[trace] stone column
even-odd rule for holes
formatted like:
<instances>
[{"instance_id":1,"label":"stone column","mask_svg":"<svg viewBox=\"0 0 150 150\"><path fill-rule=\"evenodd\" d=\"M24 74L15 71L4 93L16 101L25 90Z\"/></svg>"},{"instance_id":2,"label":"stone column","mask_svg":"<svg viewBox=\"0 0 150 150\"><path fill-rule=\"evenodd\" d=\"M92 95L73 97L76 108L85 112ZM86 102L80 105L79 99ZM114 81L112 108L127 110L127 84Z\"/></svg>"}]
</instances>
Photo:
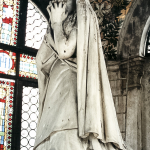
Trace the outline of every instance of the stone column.
<instances>
[{"instance_id":1,"label":"stone column","mask_svg":"<svg viewBox=\"0 0 150 150\"><path fill-rule=\"evenodd\" d=\"M142 95L142 138L143 150L149 150L150 148L150 57L147 57L144 64L143 71L142 82L141 80L142 86L142 90L143 88Z\"/></svg>"},{"instance_id":2,"label":"stone column","mask_svg":"<svg viewBox=\"0 0 150 150\"><path fill-rule=\"evenodd\" d=\"M135 57L137 58L130 58L129 65L129 80L127 97L126 120L126 144L134 150L141 150L142 145L141 142L141 83L140 83L143 72L143 63L144 59L140 57ZM125 61L120 64L121 76L125 78L127 78L127 61ZM126 90L125 92L126 86L126 81L124 81L123 84L124 94L126 94Z\"/></svg>"}]
</instances>

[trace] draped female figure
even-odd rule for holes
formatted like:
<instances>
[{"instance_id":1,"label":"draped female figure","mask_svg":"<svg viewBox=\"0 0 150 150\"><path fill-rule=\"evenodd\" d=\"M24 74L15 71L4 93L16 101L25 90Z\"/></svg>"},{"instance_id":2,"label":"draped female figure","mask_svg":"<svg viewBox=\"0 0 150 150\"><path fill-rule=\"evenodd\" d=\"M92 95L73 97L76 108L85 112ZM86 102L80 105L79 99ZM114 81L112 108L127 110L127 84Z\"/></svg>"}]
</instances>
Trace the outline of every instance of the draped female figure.
<instances>
[{"instance_id":1,"label":"draped female figure","mask_svg":"<svg viewBox=\"0 0 150 150\"><path fill-rule=\"evenodd\" d=\"M34 149L39 150L105 150L126 149L123 141L121 135L118 124L110 86L103 54L98 23L96 15L91 6L88 0L77 0L59 1L50 1L47 10L50 16L50 20L45 37L36 57L38 76L39 92L40 90L39 101L39 114L36 139Z\"/></svg>"}]
</instances>

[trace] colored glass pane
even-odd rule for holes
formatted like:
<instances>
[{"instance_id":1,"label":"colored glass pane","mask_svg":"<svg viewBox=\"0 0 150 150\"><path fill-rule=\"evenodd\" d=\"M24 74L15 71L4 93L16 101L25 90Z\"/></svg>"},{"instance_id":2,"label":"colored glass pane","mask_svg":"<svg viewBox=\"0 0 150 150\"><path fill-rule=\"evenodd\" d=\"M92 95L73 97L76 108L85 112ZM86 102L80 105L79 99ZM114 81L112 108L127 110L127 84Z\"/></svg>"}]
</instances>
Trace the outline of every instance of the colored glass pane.
<instances>
[{"instance_id":1,"label":"colored glass pane","mask_svg":"<svg viewBox=\"0 0 150 150\"><path fill-rule=\"evenodd\" d=\"M26 28L26 42L25 44L26 46L34 48L39 49L44 36L46 32L47 24L47 22L45 18L36 6L29 0L28 7L27 17Z\"/></svg>"},{"instance_id":2,"label":"colored glass pane","mask_svg":"<svg viewBox=\"0 0 150 150\"><path fill-rule=\"evenodd\" d=\"M23 90L22 107L22 112L21 129L21 141L20 150L28 149L32 150L34 145L36 135L36 131L38 116L39 97L39 92L38 88L28 87L23 86Z\"/></svg>"},{"instance_id":3,"label":"colored glass pane","mask_svg":"<svg viewBox=\"0 0 150 150\"><path fill-rule=\"evenodd\" d=\"M0 150L11 150L11 145L12 129L12 123L13 107L14 90L14 88L15 82L13 80L9 80L3 79L0 78Z\"/></svg>"},{"instance_id":4,"label":"colored glass pane","mask_svg":"<svg viewBox=\"0 0 150 150\"><path fill-rule=\"evenodd\" d=\"M15 67L16 63L16 53L5 50L0 49L0 73L2 74L15 75L16 73L16 65Z\"/></svg>"},{"instance_id":5,"label":"colored glass pane","mask_svg":"<svg viewBox=\"0 0 150 150\"><path fill-rule=\"evenodd\" d=\"M30 78L37 79L37 70L36 66L35 57L28 55L24 54L20 54L20 63L19 76L22 77Z\"/></svg>"},{"instance_id":6,"label":"colored glass pane","mask_svg":"<svg viewBox=\"0 0 150 150\"><path fill-rule=\"evenodd\" d=\"M0 0L0 42L5 44L12 45L16 45L17 35L18 26L19 14L19 10L20 0Z\"/></svg>"}]
</instances>

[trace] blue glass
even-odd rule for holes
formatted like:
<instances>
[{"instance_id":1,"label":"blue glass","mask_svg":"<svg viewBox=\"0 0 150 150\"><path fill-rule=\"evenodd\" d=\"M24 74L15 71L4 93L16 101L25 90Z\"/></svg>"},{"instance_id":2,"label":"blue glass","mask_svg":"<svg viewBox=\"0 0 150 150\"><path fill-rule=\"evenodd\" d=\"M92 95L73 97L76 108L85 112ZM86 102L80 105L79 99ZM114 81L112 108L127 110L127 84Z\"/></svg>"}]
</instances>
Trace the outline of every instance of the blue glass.
<instances>
[{"instance_id":1,"label":"blue glass","mask_svg":"<svg viewBox=\"0 0 150 150\"><path fill-rule=\"evenodd\" d=\"M3 136L1 136L1 144L3 144Z\"/></svg>"},{"instance_id":2,"label":"blue glass","mask_svg":"<svg viewBox=\"0 0 150 150\"><path fill-rule=\"evenodd\" d=\"M2 132L6 131L4 129L4 124L2 127ZM3 119L3 121L4 121L4 120Z\"/></svg>"},{"instance_id":3,"label":"blue glass","mask_svg":"<svg viewBox=\"0 0 150 150\"><path fill-rule=\"evenodd\" d=\"M8 31L12 32L11 31L12 26L10 24L8 27Z\"/></svg>"},{"instance_id":4,"label":"blue glass","mask_svg":"<svg viewBox=\"0 0 150 150\"><path fill-rule=\"evenodd\" d=\"M5 122L4 118L2 121L2 125L4 126Z\"/></svg>"},{"instance_id":5,"label":"blue glass","mask_svg":"<svg viewBox=\"0 0 150 150\"><path fill-rule=\"evenodd\" d=\"M5 29L5 25L6 27L5 23L2 23L2 29Z\"/></svg>"},{"instance_id":6,"label":"blue glass","mask_svg":"<svg viewBox=\"0 0 150 150\"><path fill-rule=\"evenodd\" d=\"M2 34L2 39L6 38L5 37L5 34L3 32ZM4 42L4 41L3 40L3 42Z\"/></svg>"},{"instance_id":7,"label":"blue glass","mask_svg":"<svg viewBox=\"0 0 150 150\"><path fill-rule=\"evenodd\" d=\"M23 62L21 60L20 63L20 69L22 72L23 68L22 65L23 67Z\"/></svg>"},{"instance_id":8,"label":"blue glass","mask_svg":"<svg viewBox=\"0 0 150 150\"><path fill-rule=\"evenodd\" d=\"M5 39L9 40L10 39L10 35L7 34L7 38Z\"/></svg>"},{"instance_id":9,"label":"blue glass","mask_svg":"<svg viewBox=\"0 0 150 150\"><path fill-rule=\"evenodd\" d=\"M3 8L3 13L5 14L7 9L4 7Z\"/></svg>"}]
</instances>

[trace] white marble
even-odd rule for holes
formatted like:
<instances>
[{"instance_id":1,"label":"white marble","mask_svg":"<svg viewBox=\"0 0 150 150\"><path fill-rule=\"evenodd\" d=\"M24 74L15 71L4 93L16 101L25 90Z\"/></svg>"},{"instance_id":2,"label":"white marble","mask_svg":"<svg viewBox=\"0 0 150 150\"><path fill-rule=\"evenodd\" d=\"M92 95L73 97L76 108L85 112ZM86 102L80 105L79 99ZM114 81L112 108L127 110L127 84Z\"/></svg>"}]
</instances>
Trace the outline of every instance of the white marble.
<instances>
[{"instance_id":1,"label":"white marble","mask_svg":"<svg viewBox=\"0 0 150 150\"><path fill-rule=\"evenodd\" d=\"M83 150L87 149L96 150L105 150L126 149L123 142L119 128L109 82L104 58L102 48L98 23L97 18L88 0L82 1L84 0L69 0L66 2L58 1L53 1L49 3L47 10L50 16L50 25L47 30L45 37L36 57L38 73L38 81L40 93L39 98L40 96L39 116L36 140L34 149L39 150L39 149L52 150L70 150L79 149ZM74 129L77 134L74 136L70 136L74 133ZM52 142L56 140L57 142Z\"/></svg>"}]
</instances>

